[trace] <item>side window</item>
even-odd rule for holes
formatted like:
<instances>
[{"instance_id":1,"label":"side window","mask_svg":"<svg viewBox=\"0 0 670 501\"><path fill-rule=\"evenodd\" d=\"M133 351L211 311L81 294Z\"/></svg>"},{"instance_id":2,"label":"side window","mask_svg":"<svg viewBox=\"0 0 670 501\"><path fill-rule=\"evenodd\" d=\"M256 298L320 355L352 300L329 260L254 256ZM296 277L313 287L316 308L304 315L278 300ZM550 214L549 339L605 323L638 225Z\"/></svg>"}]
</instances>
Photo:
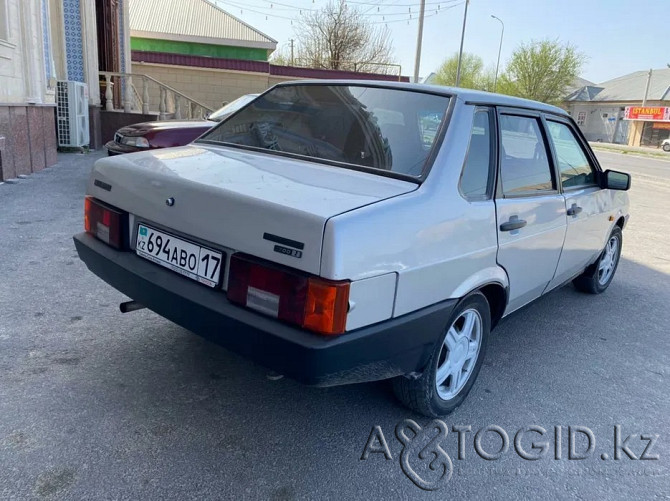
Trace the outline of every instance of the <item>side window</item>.
<instances>
[{"instance_id":1,"label":"side window","mask_svg":"<svg viewBox=\"0 0 670 501\"><path fill-rule=\"evenodd\" d=\"M562 186L566 188L595 184L595 174L580 144L572 131L568 125L561 123L548 121L548 126L549 134L555 149L559 169Z\"/></svg>"},{"instance_id":2,"label":"side window","mask_svg":"<svg viewBox=\"0 0 670 501\"><path fill-rule=\"evenodd\" d=\"M8 41L9 37L9 27L7 19L8 15L7 2L6 0L0 0L0 40Z\"/></svg>"},{"instance_id":3,"label":"side window","mask_svg":"<svg viewBox=\"0 0 670 501\"><path fill-rule=\"evenodd\" d=\"M461 176L460 183L460 191L468 200L483 200L488 198L490 182L491 164L492 157L491 152L491 128L490 111L481 109L475 112L469 147L466 159Z\"/></svg>"},{"instance_id":4,"label":"side window","mask_svg":"<svg viewBox=\"0 0 670 501\"><path fill-rule=\"evenodd\" d=\"M503 192L507 195L526 195L555 189L552 181L551 170L541 130L540 122L537 118L531 117L508 115L501 115L500 120L501 147L500 162L500 169Z\"/></svg>"},{"instance_id":5,"label":"side window","mask_svg":"<svg viewBox=\"0 0 670 501\"><path fill-rule=\"evenodd\" d=\"M582 111L578 112L577 120L577 124L580 126L584 126L585 125L586 117L586 112Z\"/></svg>"}]
</instances>

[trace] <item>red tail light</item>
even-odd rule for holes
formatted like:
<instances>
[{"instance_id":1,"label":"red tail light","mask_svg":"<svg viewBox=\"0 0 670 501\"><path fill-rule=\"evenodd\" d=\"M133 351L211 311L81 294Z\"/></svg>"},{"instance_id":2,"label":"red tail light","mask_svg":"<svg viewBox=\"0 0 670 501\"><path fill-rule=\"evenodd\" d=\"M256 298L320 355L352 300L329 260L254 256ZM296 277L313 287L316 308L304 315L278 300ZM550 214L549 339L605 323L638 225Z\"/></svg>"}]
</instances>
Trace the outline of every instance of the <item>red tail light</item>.
<instances>
[{"instance_id":1,"label":"red tail light","mask_svg":"<svg viewBox=\"0 0 670 501\"><path fill-rule=\"evenodd\" d=\"M284 268L260 263L252 258L239 254L234 254L231 258L227 293L229 300L302 327L323 334L340 334L345 331L349 292L349 281L333 281L306 275Z\"/></svg>"},{"instance_id":2,"label":"red tail light","mask_svg":"<svg viewBox=\"0 0 670 501\"><path fill-rule=\"evenodd\" d=\"M85 231L106 243L116 248L122 248L123 244L123 224L125 213L109 206L98 200L90 196L85 196L85 208L84 221Z\"/></svg>"}]
</instances>

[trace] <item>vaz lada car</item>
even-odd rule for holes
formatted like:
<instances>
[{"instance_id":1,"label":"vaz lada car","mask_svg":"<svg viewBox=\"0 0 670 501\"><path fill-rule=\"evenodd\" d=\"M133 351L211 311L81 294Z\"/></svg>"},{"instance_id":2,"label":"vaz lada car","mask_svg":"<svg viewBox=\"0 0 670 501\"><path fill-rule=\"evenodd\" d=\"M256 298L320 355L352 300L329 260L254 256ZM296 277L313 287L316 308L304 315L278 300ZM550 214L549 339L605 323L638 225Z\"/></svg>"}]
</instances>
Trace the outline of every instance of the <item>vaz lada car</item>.
<instances>
[{"instance_id":1,"label":"vaz lada car","mask_svg":"<svg viewBox=\"0 0 670 501\"><path fill-rule=\"evenodd\" d=\"M90 176L85 201L85 231L73 237L79 254L91 271L133 300L121 305L127 310L145 307L279 373L309 385L326 386L391 378L398 398L409 407L428 416L443 416L457 407L471 390L481 366L491 331L501 318L571 280L578 290L598 295L613 281L622 248L622 231L628 219L628 174L603 170L573 120L561 109L536 102L489 93L412 84L350 81L304 81L278 84L186 147L149 151L98 160Z\"/></svg>"}]
</instances>

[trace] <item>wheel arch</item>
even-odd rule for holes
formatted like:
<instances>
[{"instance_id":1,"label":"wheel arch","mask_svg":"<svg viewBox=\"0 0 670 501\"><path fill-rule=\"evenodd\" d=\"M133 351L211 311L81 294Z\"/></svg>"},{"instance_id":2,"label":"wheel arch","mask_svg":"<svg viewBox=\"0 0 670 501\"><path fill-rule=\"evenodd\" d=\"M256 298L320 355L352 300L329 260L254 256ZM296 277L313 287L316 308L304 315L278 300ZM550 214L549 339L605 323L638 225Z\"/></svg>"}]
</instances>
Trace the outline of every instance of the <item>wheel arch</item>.
<instances>
[{"instance_id":1,"label":"wheel arch","mask_svg":"<svg viewBox=\"0 0 670 501\"><path fill-rule=\"evenodd\" d=\"M502 318L507 305L508 295L508 289L501 284L496 282L481 286L477 290L485 296L489 304L491 319L491 329L493 330Z\"/></svg>"},{"instance_id":2,"label":"wheel arch","mask_svg":"<svg viewBox=\"0 0 670 501\"><path fill-rule=\"evenodd\" d=\"M508 300L509 280L506 272L501 266L492 266L477 272L477 273L471 276L458 287L457 287L452 296L462 298L473 292L481 292L486 298L489 303L491 316L491 328L493 329L502 317L506 308Z\"/></svg>"}]
</instances>

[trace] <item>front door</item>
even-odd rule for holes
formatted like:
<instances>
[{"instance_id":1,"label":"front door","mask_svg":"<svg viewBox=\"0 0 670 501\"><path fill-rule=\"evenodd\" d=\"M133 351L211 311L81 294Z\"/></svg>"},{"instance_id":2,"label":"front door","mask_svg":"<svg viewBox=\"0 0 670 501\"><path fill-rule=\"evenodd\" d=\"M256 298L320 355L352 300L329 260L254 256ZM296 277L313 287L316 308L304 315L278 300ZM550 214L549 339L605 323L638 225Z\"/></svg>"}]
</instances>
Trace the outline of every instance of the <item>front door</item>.
<instances>
[{"instance_id":1,"label":"front door","mask_svg":"<svg viewBox=\"0 0 670 501\"><path fill-rule=\"evenodd\" d=\"M565 200L558 190L540 115L518 111L501 111L499 115L500 147L499 178L496 199L498 234L498 262L507 272L510 284L507 314L515 310L542 294L554 275L561 252L566 230Z\"/></svg>"},{"instance_id":2,"label":"front door","mask_svg":"<svg viewBox=\"0 0 670 501\"><path fill-rule=\"evenodd\" d=\"M562 186L567 217L567 228L565 241L554 279L548 288L558 286L578 274L597 257L602 250L611 224L607 220L609 213L604 212L608 205L605 192L598 187L596 169L572 125L567 119L548 117L546 122Z\"/></svg>"}]
</instances>

